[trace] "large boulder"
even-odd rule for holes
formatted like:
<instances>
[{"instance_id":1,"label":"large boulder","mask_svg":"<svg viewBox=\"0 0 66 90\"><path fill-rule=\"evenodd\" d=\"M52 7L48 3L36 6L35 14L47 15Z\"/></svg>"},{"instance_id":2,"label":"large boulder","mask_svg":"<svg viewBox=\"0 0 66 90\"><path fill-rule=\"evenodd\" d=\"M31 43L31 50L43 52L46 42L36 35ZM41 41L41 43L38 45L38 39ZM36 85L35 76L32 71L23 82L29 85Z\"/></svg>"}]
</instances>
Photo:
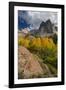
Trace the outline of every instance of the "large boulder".
<instances>
[{"instance_id":1,"label":"large boulder","mask_svg":"<svg viewBox=\"0 0 66 90\"><path fill-rule=\"evenodd\" d=\"M26 48L21 46L20 48L19 46L18 53L19 51L18 55L19 53L18 57L19 55L18 62L18 77L21 78L27 78L38 77L38 76L43 74L43 70L39 62L37 61L39 60L35 60L37 59L33 56L34 55L30 53Z\"/></svg>"}]
</instances>

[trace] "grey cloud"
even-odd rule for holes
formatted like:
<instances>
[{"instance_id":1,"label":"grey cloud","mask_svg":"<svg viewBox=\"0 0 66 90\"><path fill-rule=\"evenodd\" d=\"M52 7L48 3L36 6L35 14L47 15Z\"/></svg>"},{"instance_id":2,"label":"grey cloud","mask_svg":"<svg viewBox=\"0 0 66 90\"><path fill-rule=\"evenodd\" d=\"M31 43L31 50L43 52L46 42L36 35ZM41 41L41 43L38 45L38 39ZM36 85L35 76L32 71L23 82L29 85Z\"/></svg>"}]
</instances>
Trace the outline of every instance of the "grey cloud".
<instances>
[{"instance_id":1,"label":"grey cloud","mask_svg":"<svg viewBox=\"0 0 66 90\"><path fill-rule=\"evenodd\" d=\"M32 18L27 21L32 24L34 24L32 25L36 28L38 28L40 24L42 21L46 21L46 20L50 19L52 23L57 23L57 13L53 12L40 12L28 11L28 16Z\"/></svg>"},{"instance_id":2,"label":"grey cloud","mask_svg":"<svg viewBox=\"0 0 66 90\"><path fill-rule=\"evenodd\" d=\"M21 14L21 18L22 16L27 22L28 23L33 25L30 27L34 28L38 28L40 24L42 21L46 21L46 20L50 19L52 23L57 23L57 13L55 12L41 11L35 12L37 11L26 11L26 13Z\"/></svg>"}]
</instances>

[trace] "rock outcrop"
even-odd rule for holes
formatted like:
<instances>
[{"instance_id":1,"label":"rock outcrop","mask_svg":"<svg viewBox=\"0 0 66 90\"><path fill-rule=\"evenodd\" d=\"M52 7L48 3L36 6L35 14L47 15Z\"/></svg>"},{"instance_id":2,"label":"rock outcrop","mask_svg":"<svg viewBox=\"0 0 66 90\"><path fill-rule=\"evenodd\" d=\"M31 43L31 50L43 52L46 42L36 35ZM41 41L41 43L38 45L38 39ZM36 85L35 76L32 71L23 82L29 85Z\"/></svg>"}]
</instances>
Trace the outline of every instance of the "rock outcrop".
<instances>
[{"instance_id":1,"label":"rock outcrop","mask_svg":"<svg viewBox=\"0 0 66 90\"><path fill-rule=\"evenodd\" d=\"M42 61L37 57L39 56L34 55L28 50L24 47L20 46L19 45L18 53L18 57L19 55L18 60L18 78L20 79L24 78L22 79L26 78L24 79L29 78L35 78L44 77L52 76L50 71L47 65L42 63ZM45 76L45 75L46 75L47 76Z\"/></svg>"},{"instance_id":2,"label":"rock outcrop","mask_svg":"<svg viewBox=\"0 0 66 90\"><path fill-rule=\"evenodd\" d=\"M38 61L36 60L35 59L33 55L24 47L19 47L19 51L18 49L19 53L18 66L19 78L21 77L25 78L30 78L34 76L39 76L37 75L43 74L43 70ZM21 76L20 75L21 73Z\"/></svg>"},{"instance_id":3,"label":"rock outcrop","mask_svg":"<svg viewBox=\"0 0 66 90\"><path fill-rule=\"evenodd\" d=\"M49 18L46 22L42 21L39 27L39 29L35 30L31 30L30 33L35 36L35 35L42 36L49 36L53 34L56 30L55 26L53 24Z\"/></svg>"}]
</instances>

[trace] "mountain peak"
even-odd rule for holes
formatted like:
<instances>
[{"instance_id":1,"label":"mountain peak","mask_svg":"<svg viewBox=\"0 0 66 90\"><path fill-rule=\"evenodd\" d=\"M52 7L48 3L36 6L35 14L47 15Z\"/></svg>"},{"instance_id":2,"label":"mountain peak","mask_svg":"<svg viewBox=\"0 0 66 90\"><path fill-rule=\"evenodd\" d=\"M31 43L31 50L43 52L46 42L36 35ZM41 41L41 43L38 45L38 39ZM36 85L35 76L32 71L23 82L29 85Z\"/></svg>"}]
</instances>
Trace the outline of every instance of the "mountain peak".
<instances>
[{"instance_id":1,"label":"mountain peak","mask_svg":"<svg viewBox=\"0 0 66 90\"><path fill-rule=\"evenodd\" d=\"M50 22L51 24L51 20L49 19L45 22Z\"/></svg>"},{"instance_id":2,"label":"mountain peak","mask_svg":"<svg viewBox=\"0 0 66 90\"><path fill-rule=\"evenodd\" d=\"M52 23L50 19L49 18L46 22L46 24L48 24L52 25Z\"/></svg>"},{"instance_id":3,"label":"mountain peak","mask_svg":"<svg viewBox=\"0 0 66 90\"><path fill-rule=\"evenodd\" d=\"M55 28L53 24L49 18L48 20L44 22L44 21L41 22L38 30L34 30L30 33L33 35L40 35L41 36L52 35L53 31L55 31Z\"/></svg>"},{"instance_id":4,"label":"mountain peak","mask_svg":"<svg viewBox=\"0 0 66 90\"><path fill-rule=\"evenodd\" d=\"M52 23L50 19L49 18L46 22L42 21L40 25L39 29L41 32L41 34L46 33L52 33L53 31L52 27Z\"/></svg>"},{"instance_id":5,"label":"mountain peak","mask_svg":"<svg viewBox=\"0 0 66 90\"><path fill-rule=\"evenodd\" d=\"M44 26L45 24L45 22L43 20L40 25L40 26Z\"/></svg>"}]
</instances>

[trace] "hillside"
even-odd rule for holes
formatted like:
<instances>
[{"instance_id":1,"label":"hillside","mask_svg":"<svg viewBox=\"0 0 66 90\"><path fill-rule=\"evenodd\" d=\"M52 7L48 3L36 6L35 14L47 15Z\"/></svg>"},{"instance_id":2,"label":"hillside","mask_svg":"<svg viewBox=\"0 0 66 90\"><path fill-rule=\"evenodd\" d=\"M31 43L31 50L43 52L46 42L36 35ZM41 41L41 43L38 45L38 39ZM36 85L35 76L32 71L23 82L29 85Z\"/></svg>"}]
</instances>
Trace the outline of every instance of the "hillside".
<instances>
[{"instance_id":1,"label":"hillside","mask_svg":"<svg viewBox=\"0 0 66 90\"><path fill-rule=\"evenodd\" d=\"M57 73L58 69L57 64L58 66L57 62L58 58L57 60L57 27L54 26L50 19L48 19L48 20L44 22L45 21L42 21L38 29L30 30L27 29L29 28L25 28L23 29L18 31L18 78L20 79L24 78L22 79L31 78L40 78L53 77L57 77Z\"/></svg>"},{"instance_id":2,"label":"hillside","mask_svg":"<svg viewBox=\"0 0 66 90\"><path fill-rule=\"evenodd\" d=\"M19 54L18 52L19 56L18 54L19 57L18 62L18 77L19 79L24 78L34 78L47 77L52 77L53 76L52 73L49 68L47 64L43 63L41 59L36 55L32 54L29 50L22 46L19 46L19 50L18 48Z\"/></svg>"}]
</instances>

